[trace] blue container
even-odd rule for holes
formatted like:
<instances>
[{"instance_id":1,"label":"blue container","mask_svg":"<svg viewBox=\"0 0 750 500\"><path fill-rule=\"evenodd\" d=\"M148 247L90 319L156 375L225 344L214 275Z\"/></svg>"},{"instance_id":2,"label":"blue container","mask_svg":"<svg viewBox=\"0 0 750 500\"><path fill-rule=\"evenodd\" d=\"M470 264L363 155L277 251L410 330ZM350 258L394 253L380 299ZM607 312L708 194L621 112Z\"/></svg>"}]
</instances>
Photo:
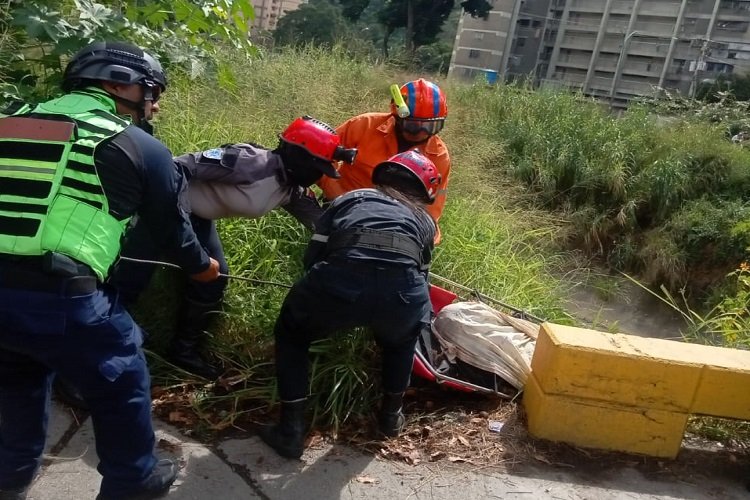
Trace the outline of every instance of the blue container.
<instances>
[{"instance_id":1,"label":"blue container","mask_svg":"<svg viewBox=\"0 0 750 500\"><path fill-rule=\"evenodd\" d=\"M487 83L489 84L493 84L497 83L498 76L498 72L497 71L489 70L485 70L485 74Z\"/></svg>"}]
</instances>

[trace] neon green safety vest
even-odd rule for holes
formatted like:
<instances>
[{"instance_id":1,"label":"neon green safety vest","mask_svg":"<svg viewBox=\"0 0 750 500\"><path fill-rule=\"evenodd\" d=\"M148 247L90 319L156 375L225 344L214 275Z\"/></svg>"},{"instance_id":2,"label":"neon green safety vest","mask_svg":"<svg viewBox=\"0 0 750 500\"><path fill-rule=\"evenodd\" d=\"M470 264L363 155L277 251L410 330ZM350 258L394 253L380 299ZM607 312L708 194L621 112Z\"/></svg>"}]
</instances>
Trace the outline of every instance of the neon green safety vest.
<instances>
[{"instance_id":1,"label":"neon green safety vest","mask_svg":"<svg viewBox=\"0 0 750 500\"><path fill-rule=\"evenodd\" d=\"M90 266L102 281L120 252L121 238L129 219L119 220L109 214L109 205L95 167L94 152L101 142L123 131L131 123L115 115L115 103L103 89L87 88L41 104L32 109L22 108L14 116L0 119L0 253L35 256L51 251L58 252ZM35 117L25 117L31 112Z\"/></svg>"}]
</instances>

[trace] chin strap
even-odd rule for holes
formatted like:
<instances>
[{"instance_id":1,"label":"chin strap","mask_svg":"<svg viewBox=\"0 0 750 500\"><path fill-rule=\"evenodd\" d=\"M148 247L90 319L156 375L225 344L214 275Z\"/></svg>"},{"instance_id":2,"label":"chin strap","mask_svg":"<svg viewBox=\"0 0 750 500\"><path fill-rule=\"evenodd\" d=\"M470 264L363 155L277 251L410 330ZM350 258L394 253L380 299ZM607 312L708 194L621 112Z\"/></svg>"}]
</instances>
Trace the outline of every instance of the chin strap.
<instances>
[{"instance_id":1,"label":"chin strap","mask_svg":"<svg viewBox=\"0 0 750 500\"><path fill-rule=\"evenodd\" d=\"M136 111L139 118L135 122L134 124L151 135L153 135L153 127L149 121L145 117L145 105L146 101L145 99L139 102L130 100L114 94L109 94L112 99L124 105L130 109Z\"/></svg>"}]
</instances>

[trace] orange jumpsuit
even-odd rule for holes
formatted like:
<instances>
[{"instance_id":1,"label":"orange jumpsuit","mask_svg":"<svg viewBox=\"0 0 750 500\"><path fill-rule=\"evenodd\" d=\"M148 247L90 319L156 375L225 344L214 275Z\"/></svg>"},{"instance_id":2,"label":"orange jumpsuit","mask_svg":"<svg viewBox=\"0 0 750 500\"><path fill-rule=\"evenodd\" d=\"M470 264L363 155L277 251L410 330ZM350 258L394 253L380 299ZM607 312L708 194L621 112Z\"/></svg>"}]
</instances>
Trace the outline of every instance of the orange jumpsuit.
<instances>
[{"instance_id":1,"label":"orange jumpsuit","mask_svg":"<svg viewBox=\"0 0 750 500\"><path fill-rule=\"evenodd\" d=\"M348 148L357 148L358 152L353 165L344 164L339 170L341 176L338 180L324 175L318 183L326 199L331 200L344 193L361 188L373 187L371 178L375 165L398 153L398 144L395 127L396 123L395 117L390 113L366 113L351 118L337 128L336 132L340 137L342 146ZM442 177L434 203L427 206L427 211L437 224L444 208L451 165L448 151L443 141L437 136L432 136L427 141L412 148L418 150L432 161ZM435 244L440 242L440 232L439 227L435 239Z\"/></svg>"}]
</instances>

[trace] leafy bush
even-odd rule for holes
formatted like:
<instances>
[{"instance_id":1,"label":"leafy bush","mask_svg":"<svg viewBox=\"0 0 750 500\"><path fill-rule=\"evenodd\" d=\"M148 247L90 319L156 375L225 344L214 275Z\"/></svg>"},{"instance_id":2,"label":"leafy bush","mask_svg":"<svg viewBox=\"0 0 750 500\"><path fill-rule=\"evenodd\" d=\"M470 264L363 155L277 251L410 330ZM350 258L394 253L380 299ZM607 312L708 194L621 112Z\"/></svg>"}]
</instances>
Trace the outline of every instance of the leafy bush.
<instances>
[{"instance_id":1,"label":"leafy bush","mask_svg":"<svg viewBox=\"0 0 750 500\"><path fill-rule=\"evenodd\" d=\"M69 56L90 42L96 40L127 40L144 47L159 55L162 62L181 65L194 77L203 73L207 66L212 65L223 48L230 47L239 50L246 56L256 53L247 36L247 25L254 15L251 0L156 0L149 2L134 0L99 2L92 0L67 0L62 2L49 0L25 0L0 6L0 48L13 47L15 52L0 51L15 57L0 57L0 74L6 77L3 94L24 99L39 99L56 93Z\"/></svg>"}]
</instances>

